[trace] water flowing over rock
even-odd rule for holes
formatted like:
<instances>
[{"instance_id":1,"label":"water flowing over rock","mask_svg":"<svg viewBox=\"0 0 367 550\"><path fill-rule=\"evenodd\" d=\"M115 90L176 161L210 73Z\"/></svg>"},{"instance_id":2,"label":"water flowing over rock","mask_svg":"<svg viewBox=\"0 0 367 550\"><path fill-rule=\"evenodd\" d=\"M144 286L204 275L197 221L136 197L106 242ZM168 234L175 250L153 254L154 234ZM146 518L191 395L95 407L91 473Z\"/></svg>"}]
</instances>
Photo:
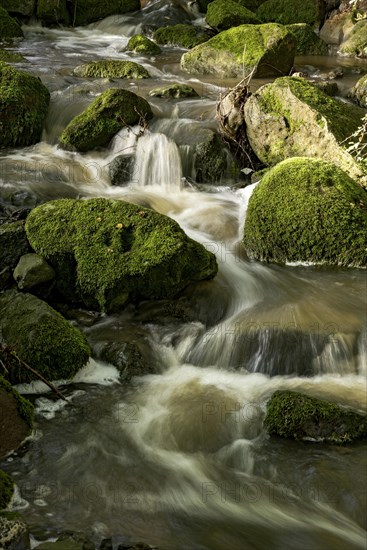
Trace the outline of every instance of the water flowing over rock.
<instances>
[{"instance_id":1,"label":"water flowing over rock","mask_svg":"<svg viewBox=\"0 0 367 550\"><path fill-rule=\"evenodd\" d=\"M199 45L183 55L181 59L181 68L191 74L218 74L225 77L232 77L247 74L253 71L253 77L277 76L288 73L292 69L296 47L296 42L292 34L283 26L271 23L262 25L241 25L220 33L203 44Z\"/></svg>"},{"instance_id":2,"label":"water flowing over rock","mask_svg":"<svg viewBox=\"0 0 367 550\"><path fill-rule=\"evenodd\" d=\"M95 199L84 201L66 199L47 203L33 210L28 217L26 227L28 237L33 248L55 268L58 289L67 297L81 300L89 307L109 311L121 308L129 300L150 299L174 296L191 282L214 277L217 270L215 257L201 245L187 237L176 222L151 210L122 201Z\"/></svg>"},{"instance_id":3,"label":"water flowing over rock","mask_svg":"<svg viewBox=\"0 0 367 550\"><path fill-rule=\"evenodd\" d=\"M0 61L0 147L4 147L26 145L34 144L40 140L45 119L47 114L50 97L50 93L38 78L26 72L19 71Z\"/></svg>"},{"instance_id":4,"label":"water flowing over rock","mask_svg":"<svg viewBox=\"0 0 367 550\"><path fill-rule=\"evenodd\" d=\"M344 103L329 97L303 78L291 77L282 77L270 84L263 86L250 97L245 104L243 111L247 129L247 136L254 151L261 161L268 165L273 165L289 157L305 155L323 159L332 162L344 170L352 177L360 180L363 185L365 174L361 168L343 146L343 142L353 134L360 125L364 111L358 107Z\"/></svg>"},{"instance_id":5,"label":"water flowing over rock","mask_svg":"<svg viewBox=\"0 0 367 550\"><path fill-rule=\"evenodd\" d=\"M267 172L256 188L250 199L244 229L244 245L249 255L255 259L273 262L310 262L349 266L365 267L367 263L367 193L344 172L332 164L321 160L305 158L294 158L285 160Z\"/></svg>"}]
</instances>

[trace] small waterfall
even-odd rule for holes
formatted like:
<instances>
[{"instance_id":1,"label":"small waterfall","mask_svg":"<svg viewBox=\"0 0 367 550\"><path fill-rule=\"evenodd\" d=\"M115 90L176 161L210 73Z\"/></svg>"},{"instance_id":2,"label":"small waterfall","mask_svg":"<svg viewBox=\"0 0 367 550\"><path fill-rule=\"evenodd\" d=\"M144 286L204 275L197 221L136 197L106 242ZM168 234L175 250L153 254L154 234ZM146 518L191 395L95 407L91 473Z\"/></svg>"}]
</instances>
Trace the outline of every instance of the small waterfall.
<instances>
[{"instance_id":1,"label":"small waterfall","mask_svg":"<svg viewBox=\"0 0 367 550\"><path fill-rule=\"evenodd\" d=\"M134 167L133 180L137 186L141 187L148 186L160 186L169 190L180 189L182 184L182 169L180 152L176 144L161 133L147 133L138 140L136 154L136 158Z\"/></svg>"}]
</instances>

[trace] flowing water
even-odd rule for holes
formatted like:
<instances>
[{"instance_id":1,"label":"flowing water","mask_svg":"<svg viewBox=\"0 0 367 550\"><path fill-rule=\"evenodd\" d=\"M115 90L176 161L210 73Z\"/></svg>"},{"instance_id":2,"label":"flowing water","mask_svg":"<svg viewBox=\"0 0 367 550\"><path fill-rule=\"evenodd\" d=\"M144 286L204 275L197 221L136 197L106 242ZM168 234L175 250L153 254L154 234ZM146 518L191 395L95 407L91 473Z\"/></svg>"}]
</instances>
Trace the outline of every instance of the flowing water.
<instances>
[{"instance_id":1,"label":"flowing water","mask_svg":"<svg viewBox=\"0 0 367 550\"><path fill-rule=\"evenodd\" d=\"M194 142L197 131L215 128L215 106L219 93L235 82L192 78L179 71L180 49L168 48L153 60L123 52L129 37L149 22L150 3L141 15L112 17L83 29L50 31L34 24L25 28L26 39L18 46L27 59L24 68L40 76L52 92L51 106L42 142L34 146L1 152L1 198L15 208L61 197L105 197L131 201L150 207L177 220L188 234L216 254L220 271L215 280L191 286L176 303L190 306L189 317L167 314L166 302L129 307L119 315L100 317L92 327L83 327L95 351L107 343L123 341L129 333L144 346L151 373L123 385L116 382L115 369L100 362L97 371L101 384L84 372L68 387L69 403L62 403L47 395L36 400L38 411L35 435L24 447L4 461L2 466L14 476L19 492L13 506L22 510L35 540L52 537L64 529L82 530L96 542L113 535L115 543L141 539L164 550L176 549L219 550L322 550L366 549L366 490L367 456L365 443L342 447L270 439L262 428L267 400L275 390L289 388L366 411L367 337L367 291L365 270L328 269L302 265L284 267L263 265L247 259L240 244L247 203L254 186L239 189L237 180L230 176L220 184L199 186L195 182ZM107 150L81 155L60 150L56 139L67 123L107 87L123 86L144 96L162 82L191 82L202 98L176 101L150 99L156 117L142 137L138 128L120 131ZM72 76L72 69L79 63L108 56L118 59L134 58L152 73L153 79L141 82L85 80ZM299 67L312 64L319 73L341 64L345 69L344 85L346 89L367 67L366 63L330 58L297 59ZM108 175L108 165L120 154L136 156L129 183L123 187L112 187Z\"/></svg>"}]
</instances>

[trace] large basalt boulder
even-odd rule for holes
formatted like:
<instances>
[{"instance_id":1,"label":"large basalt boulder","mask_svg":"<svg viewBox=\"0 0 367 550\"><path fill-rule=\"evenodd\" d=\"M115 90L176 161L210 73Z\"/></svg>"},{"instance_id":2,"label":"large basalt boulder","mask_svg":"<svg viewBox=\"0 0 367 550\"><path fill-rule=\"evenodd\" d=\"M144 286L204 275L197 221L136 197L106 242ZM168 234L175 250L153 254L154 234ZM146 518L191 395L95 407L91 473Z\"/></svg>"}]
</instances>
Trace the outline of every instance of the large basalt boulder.
<instances>
[{"instance_id":1,"label":"large basalt boulder","mask_svg":"<svg viewBox=\"0 0 367 550\"><path fill-rule=\"evenodd\" d=\"M140 10L140 0L110 0L106 1L96 0L72 0L73 26L85 25L114 14L122 14L134 11Z\"/></svg>"},{"instance_id":2,"label":"large basalt boulder","mask_svg":"<svg viewBox=\"0 0 367 550\"><path fill-rule=\"evenodd\" d=\"M258 260L274 262L311 262L332 265L367 267L367 193L352 179L333 164L320 160L301 157L285 160L267 172L254 191L250 199L246 216L243 241L248 255Z\"/></svg>"},{"instance_id":3,"label":"large basalt boulder","mask_svg":"<svg viewBox=\"0 0 367 550\"><path fill-rule=\"evenodd\" d=\"M350 93L350 97L363 108L367 109L367 74L366 74L358 80L354 87L352 89Z\"/></svg>"},{"instance_id":4,"label":"large basalt boulder","mask_svg":"<svg viewBox=\"0 0 367 550\"><path fill-rule=\"evenodd\" d=\"M272 396L267 406L267 412L264 423L265 427L269 433L290 439L314 441L325 441L335 444L347 443L367 438L367 415L361 414L355 411L347 409L333 403L305 395L301 393L292 391L276 391Z\"/></svg>"},{"instance_id":5,"label":"large basalt boulder","mask_svg":"<svg viewBox=\"0 0 367 550\"><path fill-rule=\"evenodd\" d=\"M208 40L211 35L207 29L186 24L178 24L176 25L172 25L159 28L154 32L153 37L158 44L165 45L177 46L190 49Z\"/></svg>"},{"instance_id":6,"label":"large basalt boulder","mask_svg":"<svg viewBox=\"0 0 367 550\"><path fill-rule=\"evenodd\" d=\"M91 150L97 147L106 146L115 134L122 128L128 125L133 125L137 124L142 120L146 120L152 118L153 114L149 104L145 99L127 90L111 88L104 92L88 106L86 110L72 120L64 130L61 135L59 140L62 147L69 150L84 152Z\"/></svg>"},{"instance_id":7,"label":"large basalt boulder","mask_svg":"<svg viewBox=\"0 0 367 550\"><path fill-rule=\"evenodd\" d=\"M86 64L76 67L73 72L75 75L84 78L123 78L134 79L149 78L150 75L146 69L140 64L131 61L119 60L99 60L101 61L90 62Z\"/></svg>"},{"instance_id":8,"label":"large basalt boulder","mask_svg":"<svg viewBox=\"0 0 367 550\"><path fill-rule=\"evenodd\" d=\"M13 450L18 448L21 443L31 433L33 422L33 406L29 401L24 398L0 375L0 457L3 457ZM0 347L0 358L4 366L10 371L16 363L16 361L10 352L3 351ZM1 489L0 491L0 502L1 500Z\"/></svg>"},{"instance_id":9,"label":"large basalt boulder","mask_svg":"<svg viewBox=\"0 0 367 550\"><path fill-rule=\"evenodd\" d=\"M23 37L23 32L21 28L15 20L10 16L6 10L0 7L0 40L6 39L13 38Z\"/></svg>"},{"instance_id":10,"label":"large basalt boulder","mask_svg":"<svg viewBox=\"0 0 367 550\"><path fill-rule=\"evenodd\" d=\"M230 29L232 27L244 24L259 24L260 21L253 12L232 0L215 0L209 4L206 16L206 21L209 26L219 31Z\"/></svg>"},{"instance_id":11,"label":"large basalt boulder","mask_svg":"<svg viewBox=\"0 0 367 550\"><path fill-rule=\"evenodd\" d=\"M57 312L41 300L32 295L9 290L0 295L0 329L3 341L10 348L14 349L18 357L49 380L72 378L80 368L86 364L90 355L90 349L83 334L69 323ZM12 383L30 382L38 377L22 366L15 366L3 375Z\"/></svg>"},{"instance_id":12,"label":"large basalt boulder","mask_svg":"<svg viewBox=\"0 0 367 550\"><path fill-rule=\"evenodd\" d=\"M277 76L288 73L293 65L296 48L296 42L292 34L283 26L271 23L262 25L242 25L222 32L205 43L194 48L181 57L181 68L185 71L192 74L219 74L225 77L242 76L244 71L248 73L254 70L254 77Z\"/></svg>"},{"instance_id":13,"label":"large basalt boulder","mask_svg":"<svg viewBox=\"0 0 367 550\"><path fill-rule=\"evenodd\" d=\"M294 35L297 43L296 55L328 55L328 47L326 43L318 36L310 26L304 23L296 23L298 24L287 25L287 29Z\"/></svg>"},{"instance_id":14,"label":"large basalt boulder","mask_svg":"<svg viewBox=\"0 0 367 550\"><path fill-rule=\"evenodd\" d=\"M349 57L367 58L367 20L365 19L356 23L351 30L346 36L341 45L338 51L339 54Z\"/></svg>"},{"instance_id":15,"label":"large basalt boulder","mask_svg":"<svg viewBox=\"0 0 367 550\"><path fill-rule=\"evenodd\" d=\"M267 22L276 22L285 25L297 23L306 23L312 26L319 26L319 24L323 18L321 7L322 3L318 0L268 0L261 4L257 10L256 13L260 20Z\"/></svg>"},{"instance_id":16,"label":"large basalt boulder","mask_svg":"<svg viewBox=\"0 0 367 550\"><path fill-rule=\"evenodd\" d=\"M13 14L26 16L30 16L34 13L35 9L36 0L0 0L0 6L9 12Z\"/></svg>"},{"instance_id":17,"label":"large basalt boulder","mask_svg":"<svg viewBox=\"0 0 367 550\"><path fill-rule=\"evenodd\" d=\"M186 236L177 223L163 215L127 202L99 198L87 200L64 199L50 202L35 208L27 218L26 229L32 247L55 268L58 289L69 299L79 299L88 307L105 311L119 310L128 300L153 299L173 296L192 282L214 277L217 267L214 255L206 251L204 247Z\"/></svg>"},{"instance_id":18,"label":"large basalt boulder","mask_svg":"<svg viewBox=\"0 0 367 550\"><path fill-rule=\"evenodd\" d=\"M127 46L127 50L132 52L150 55L156 55L161 53L161 48L151 40L142 34L138 34L130 38Z\"/></svg>"},{"instance_id":19,"label":"large basalt boulder","mask_svg":"<svg viewBox=\"0 0 367 550\"><path fill-rule=\"evenodd\" d=\"M67 8L68 4L68 0L37 0L37 9L36 13L37 17L40 21L46 25L69 25L71 21L71 17Z\"/></svg>"},{"instance_id":20,"label":"large basalt boulder","mask_svg":"<svg viewBox=\"0 0 367 550\"><path fill-rule=\"evenodd\" d=\"M363 183L364 173L362 169L348 152L343 147L345 140L354 133L361 123L364 111L358 107L341 102L328 96L304 79L295 77L281 77L257 90L246 102L244 108L244 116L247 128L247 136L254 152L264 164L273 165L289 157L305 155L331 161L347 172L354 178L358 178Z\"/></svg>"},{"instance_id":21,"label":"large basalt boulder","mask_svg":"<svg viewBox=\"0 0 367 550\"><path fill-rule=\"evenodd\" d=\"M0 147L22 146L31 145L40 140L47 112L50 99L50 93L42 83L39 78L25 72L17 70L10 66L0 61Z\"/></svg>"}]
</instances>

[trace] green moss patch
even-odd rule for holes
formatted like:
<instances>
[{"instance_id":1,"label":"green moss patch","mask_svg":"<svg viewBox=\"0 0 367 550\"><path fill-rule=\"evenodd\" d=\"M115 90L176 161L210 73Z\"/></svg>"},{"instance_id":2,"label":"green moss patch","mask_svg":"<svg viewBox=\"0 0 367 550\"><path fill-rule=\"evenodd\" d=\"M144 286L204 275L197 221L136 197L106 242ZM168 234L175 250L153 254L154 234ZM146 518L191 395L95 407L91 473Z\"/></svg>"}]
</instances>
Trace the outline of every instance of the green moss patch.
<instances>
[{"instance_id":1,"label":"green moss patch","mask_svg":"<svg viewBox=\"0 0 367 550\"><path fill-rule=\"evenodd\" d=\"M159 44L177 46L190 49L197 45L207 41L209 37L208 32L204 29L185 24L178 24L159 28L154 32L153 39Z\"/></svg>"},{"instance_id":2,"label":"green moss patch","mask_svg":"<svg viewBox=\"0 0 367 550\"><path fill-rule=\"evenodd\" d=\"M150 91L148 95L155 97L170 98L177 99L182 98L199 97L199 94L191 86L184 84L173 84L160 88L156 88Z\"/></svg>"},{"instance_id":3,"label":"green moss patch","mask_svg":"<svg viewBox=\"0 0 367 550\"><path fill-rule=\"evenodd\" d=\"M84 152L107 145L114 135L122 128L128 125L135 125L140 121L150 119L153 115L149 103L141 97L127 90L111 88L103 93L87 107L85 111L73 119L64 130L59 139L61 146L69 150L75 150Z\"/></svg>"},{"instance_id":4,"label":"green moss patch","mask_svg":"<svg viewBox=\"0 0 367 550\"><path fill-rule=\"evenodd\" d=\"M161 48L151 40L143 35L139 34L132 37L129 41L127 45L127 50L132 52L139 53L151 55L156 55L161 52Z\"/></svg>"},{"instance_id":5,"label":"green moss patch","mask_svg":"<svg viewBox=\"0 0 367 550\"><path fill-rule=\"evenodd\" d=\"M253 12L232 0L215 0L209 4L206 16L206 23L213 28L219 31L229 29L232 27L244 24L258 24L260 21Z\"/></svg>"},{"instance_id":6,"label":"green moss patch","mask_svg":"<svg viewBox=\"0 0 367 550\"><path fill-rule=\"evenodd\" d=\"M6 508L10 502L14 492L14 483L12 480L4 471L0 470L0 511Z\"/></svg>"},{"instance_id":7,"label":"green moss patch","mask_svg":"<svg viewBox=\"0 0 367 550\"><path fill-rule=\"evenodd\" d=\"M74 75L86 78L125 78L134 79L149 78L150 74L148 72L142 65L131 61L115 60L102 60L98 61L92 62L76 67L74 70Z\"/></svg>"},{"instance_id":8,"label":"green moss patch","mask_svg":"<svg viewBox=\"0 0 367 550\"><path fill-rule=\"evenodd\" d=\"M305 23L309 25L314 26L319 23L321 18L320 7L320 2L317 0L268 0L261 4L257 10L256 14L263 22L276 22L285 25L297 23Z\"/></svg>"},{"instance_id":9,"label":"green moss patch","mask_svg":"<svg viewBox=\"0 0 367 550\"><path fill-rule=\"evenodd\" d=\"M294 35L297 43L296 55L328 55L328 47L326 43L318 36L310 26L304 23L296 23L298 24L287 25L287 29Z\"/></svg>"},{"instance_id":10,"label":"green moss patch","mask_svg":"<svg viewBox=\"0 0 367 550\"><path fill-rule=\"evenodd\" d=\"M358 81L353 88L350 93L350 97L355 101L362 107L366 108L367 110L367 74L366 74L358 80Z\"/></svg>"},{"instance_id":11,"label":"green moss patch","mask_svg":"<svg viewBox=\"0 0 367 550\"><path fill-rule=\"evenodd\" d=\"M42 83L39 78L25 72L19 71L0 61L0 147L19 146L24 146L34 144L40 140L45 119L47 114L50 97L50 93Z\"/></svg>"},{"instance_id":12,"label":"green moss patch","mask_svg":"<svg viewBox=\"0 0 367 550\"><path fill-rule=\"evenodd\" d=\"M293 158L282 162L267 172L251 196L246 217L243 242L250 257L260 260L272 262L312 262L333 265L365 267L367 263L367 193L344 172L332 164L321 160L305 158Z\"/></svg>"},{"instance_id":13,"label":"green moss patch","mask_svg":"<svg viewBox=\"0 0 367 550\"><path fill-rule=\"evenodd\" d=\"M44 302L29 294L24 294L11 290L0 295L0 328L3 340L9 347L13 349L20 358L49 380L72 378L80 368L86 364L90 355L90 349L83 334L77 329L68 323L63 317ZM27 382L38 378L30 372L22 368L18 370L19 378L18 382Z\"/></svg>"},{"instance_id":14,"label":"green moss patch","mask_svg":"<svg viewBox=\"0 0 367 550\"><path fill-rule=\"evenodd\" d=\"M272 396L268 404L265 422L265 426L269 433L283 437L299 440L308 440L325 441L337 444L347 443L367 438L367 416L348 410L329 402L307 396L301 393L290 391L276 391Z\"/></svg>"},{"instance_id":15,"label":"green moss patch","mask_svg":"<svg viewBox=\"0 0 367 550\"><path fill-rule=\"evenodd\" d=\"M15 38L23 37L23 33L21 28L15 20L10 16L6 10L0 7L0 40L4 39Z\"/></svg>"},{"instance_id":16,"label":"green moss patch","mask_svg":"<svg viewBox=\"0 0 367 550\"><path fill-rule=\"evenodd\" d=\"M122 201L101 199L79 200L64 199L47 203L34 209L27 218L26 229L32 247L50 263L56 272L57 281L62 283L61 292L72 288L87 307L108 311L120 309L128 300L153 299L174 296L191 282L213 277L217 270L215 257L201 245L188 238L175 221L151 210Z\"/></svg>"},{"instance_id":17,"label":"green moss patch","mask_svg":"<svg viewBox=\"0 0 367 550\"><path fill-rule=\"evenodd\" d=\"M356 23L352 29L347 35L340 48L338 53L347 56L352 57L354 56L362 58L367 58L367 20L365 19Z\"/></svg>"},{"instance_id":18,"label":"green moss patch","mask_svg":"<svg viewBox=\"0 0 367 550\"><path fill-rule=\"evenodd\" d=\"M22 54L15 52L7 50L1 49L0 47L0 61L6 62L7 63L11 63L26 62L26 60Z\"/></svg>"}]
</instances>

